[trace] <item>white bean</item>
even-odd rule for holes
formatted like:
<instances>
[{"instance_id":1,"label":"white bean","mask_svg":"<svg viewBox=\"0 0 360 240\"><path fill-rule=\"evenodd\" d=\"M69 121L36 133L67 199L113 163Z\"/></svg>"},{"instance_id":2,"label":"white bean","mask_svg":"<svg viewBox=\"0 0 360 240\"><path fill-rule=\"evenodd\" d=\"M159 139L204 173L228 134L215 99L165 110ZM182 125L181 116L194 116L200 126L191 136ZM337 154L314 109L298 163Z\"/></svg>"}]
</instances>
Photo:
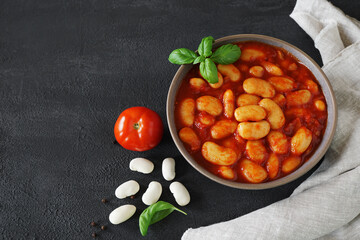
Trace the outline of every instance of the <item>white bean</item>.
<instances>
[{"instance_id":1,"label":"white bean","mask_svg":"<svg viewBox=\"0 0 360 240\"><path fill-rule=\"evenodd\" d=\"M228 136L232 134L236 131L238 125L236 121L229 120L225 119L227 120L220 120L215 123L216 124L211 127L211 132L210 130L211 136L215 139L220 139Z\"/></svg>"},{"instance_id":2,"label":"white bean","mask_svg":"<svg viewBox=\"0 0 360 240\"><path fill-rule=\"evenodd\" d=\"M265 119L266 115L266 112L264 108L260 106L256 105L247 105L245 106L239 107L235 110L234 115L235 115L235 119L239 122L255 121L259 121Z\"/></svg>"},{"instance_id":3,"label":"white bean","mask_svg":"<svg viewBox=\"0 0 360 240\"><path fill-rule=\"evenodd\" d=\"M188 126L189 127L193 125L195 117L195 100L191 98L188 98L184 100L179 104L179 110L180 116L179 114L180 120L184 126Z\"/></svg>"},{"instance_id":4,"label":"white bean","mask_svg":"<svg viewBox=\"0 0 360 240\"><path fill-rule=\"evenodd\" d=\"M241 77L241 73L238 68L233 65L234 64L224 65L218 64L218 66L217 67L219 72L227 77L233 82L237 82L239 81Z\"/></svg>"},{"instance_id":5,"label":"white bean","mask_svg":"<svg viewBox=\"0 0 360 240\"><path fill-rule=\"evenodd\" d=\"M132 160L131 161L129 166L132 171L142 172L140 173L148 174L152 172L154 168L154 164L149 160L144 158L136 158Z\"/></svg>"},{"instance_id":6,"label":"white bean","mask_svg":"<svg viewBox=\"0 0 360 240\"><path fill-rule=\"evenodd\" d=\"M232 180L233 179L235 178L235 174L234 170L230 167L226 166L220 166L218 170L218 172L223 178Z\"/></svg>"},{"instance_id":7,"label":"white bean","mask_svg":"<svg viewBox=\"0 0 360 240\"><path fill-rule=\"evenodd\" d=\"M140 186L137 182L133 180L130 180L122 184L117 188L115 192L115 196L120 199L126 198L126 197L134 195L139 191L140 187Z\"/></svg>"},{"instance_id":8,"label":"white bean","mask_svg":"<svg viewBox=\"0 0 360 240\"><path fill-rule=\"evenodd\" d=\"M282 127L285 123L285 117L282 110L279 105L276 104L273 100L269 99L262 99L259 103L259 105L265 109L267 113L267 119L270 124L272 130L273 129L278 129Z\"/></svg>"},{"instance_id":9,"label":"white bean","mask_svg":"<svg viewBox=\"0 0 360 240\"><path fill-rule=\"evenodd\" d=\"M254 94L260 96L264 98L270 98L274 97L276 92L274 87L268 82L262 79L258 78L247 78L243 83L243 88L247 94Z\"/></svg>"},{"instance_id":10,"label":"white bean","mask_svg":"<svg viewBox=\"0 0 360 240\"><path fill-rule=\"evenodd\" d=\"M245 139L250 140L256 140L260 139L264 137L269 133L270 129L270 125L267 121L263 120L262 121L254 122L243 122L239 123L237 130L240 136Z\"/></svg>"},{"instance_id":11,"label":"white bean","mask_svg":"<svg viewBox=\"0 0 360 240\"><path fill-rule=\"evenodd\" d=\"M279 67L272 63L271 62L264 61L260 63L262 64L261 65L266 69L266 71L273 75L279 76L283 75L283 71Z\"/></svg>"},{"instance_id":12,"label":"white bean","mask_svg":"<svg viewBox=\"0 0 360 240\"><path fill-rule=\"evenodd\" d=\"M188 191L182 183L178 182L172 182L169 187L171 192L172 192L176 201L178 205L182 206L186 206L190 201L190 195Z\"/></svg>"},{"instance_id":13,"label":"white bean","mask_svg":"<svg viewBox=\"0 0 360 240\"><path fill-rule=\"evenodd\" d=\"M291 139L291 152L292 152L297 155L300 155L305 152L310 145L312 141L312 132L304 126L298 129Z\"/></svg>"},{"instance_id":14,"label":"white bean","mask_svg":"<svg viewBox=\"0 0 360 240\"><path fill-rule=\"evenodd\" d=\"M196 106L199 111L204 111L211 115L216 116L220 115L222 112L223 108L222 104L220 100L212 96L202 96L196 99Z\"/></svg>"},{"instance_id":15,"label":"white bean","mask_svg":"<svg viewBox=\"0 0 360 240\"><path fill-rule=\"evenodd\" d=\"M246 48L247 49L243 49L241 54L240 59L244 61L253 61L259 58L263 58L265 57L265 53L256 49L252 49Z\"/></svg>"},{"instance_id":16,"label":"white bean","mask_svg":"<svg viewBox=\"0 0 360 240\"><path fill-rule=\"evenodd\" d=\"M149 205L156 203L159 199L162 193L162 187L160 183L155 181L151 181L149 185L142 197L142 200L144 204Z\"/></svg>"},{"instance_id":17,"label":"white bean","mask_svg":"<svg viewBox=\"0 0 360 240\"><path fill-rule=\"evenodd\" d=\"M232 148L224 147L213 142L209 141L208 141L203 144L201 152L202 152L202 155L205 159L213 164L220 165L226 165L226 166L234 164L238 159L238 155L237 154Z\"/></svg>"},{"instance_id":18,"label":"white bean","mask_svg":"<svg viewBox=\"0 0 360 240\"><path fill-rule=\"evenodd\" d=\"M314 103L315 106L317 110L321 111L325 111L326 107L325 103L321 100L316 100Z\"/></svg>"},{"instance_id":19,"label":"white bean","mask_svg":"<svg viewBox=\"0 0 360 240\"><path fill-rule=\"evenodd\" d=\"M172 158L167 158L163 160L162 167L162 174L165 180L170 181L174 179L176 174L175 171L175 160Z\"/></svg>"},{"instance_id":20,"label":"white bean","mask_svg":"<svg viewBox=\"0 0 360 240\"><path fill-rule=\"evenodd\" d=\"M201 141L200 140L193 129L188 127L183 127L179 132L179 136L181 140L182 141L190 146L191 150L195 151L199 149L201 145ZM215 119L214 120L215 122Z\"/></svg>"},{"instance_id":21,"label":"white bean","mask_svg":"<svg viewBox=\"0 0 360 240\"><path fill-rule=\"evenodd\" d=\"M109 217L109 221L114 225L119 224L126 221L131 217L133 216L136 210L136 207L133 205L124 205L115 209L110 213Z\"/></svg>"}]
</instances>

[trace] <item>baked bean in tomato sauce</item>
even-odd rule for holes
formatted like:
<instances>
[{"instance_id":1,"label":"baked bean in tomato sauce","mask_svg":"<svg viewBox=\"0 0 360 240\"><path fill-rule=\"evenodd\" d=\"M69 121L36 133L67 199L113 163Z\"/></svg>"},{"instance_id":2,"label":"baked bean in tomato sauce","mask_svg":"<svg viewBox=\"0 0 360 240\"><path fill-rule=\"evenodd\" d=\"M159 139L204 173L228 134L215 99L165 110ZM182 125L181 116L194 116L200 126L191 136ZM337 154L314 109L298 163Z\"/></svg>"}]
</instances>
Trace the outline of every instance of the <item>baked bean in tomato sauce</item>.
<instances>
[{"instance_id":1,"label":"baked bean in tomato sauce","mask_svg":"<svg viewBox=\"0 0 360 240\"><path fill-rule=\"evenodd\" d=\"M327 113L326 101L319 84L311 72L286 50L259 42L252 41L235 43L241 48L242 53L240 59L233 64L227 65L217 65L220 82L215 85L211 85L200 75L198 65L194 66L183 80L176 97L175 110L176 126L180 137L188 151L197 162L210 172L223 178L233 181L251 183L258 183L270 181L283 177L297 169L309 159L319 145L326 127Z\"/></svg>"}]
</instances>

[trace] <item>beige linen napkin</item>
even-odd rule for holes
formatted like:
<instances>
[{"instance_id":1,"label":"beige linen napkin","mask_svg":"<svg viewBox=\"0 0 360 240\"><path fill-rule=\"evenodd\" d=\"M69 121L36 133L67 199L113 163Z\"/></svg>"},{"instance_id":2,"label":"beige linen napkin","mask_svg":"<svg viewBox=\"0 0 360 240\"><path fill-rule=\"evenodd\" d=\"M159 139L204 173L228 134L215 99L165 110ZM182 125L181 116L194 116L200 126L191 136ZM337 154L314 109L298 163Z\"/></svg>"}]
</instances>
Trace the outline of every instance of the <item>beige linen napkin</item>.
<instances>
[{"instance_id":1,"label":"beige linen napkin","mask_svg":"<svg viewBox=\"0 0 360 240\"><path fill-rule=\"evenodd\" d=\"M322 164L316 172L299 186L289 198L283 200L233 220L195 229L189 229L183 234L182 240L194 239L198 240L223 239L350 239L360 239L360 22L348 16L325 0L298 0L291 16L313 39L321 54L324 65L322 69L328 77L335 93L338 106L338 122L335 136Z\"/></svg>"}]
</instances>

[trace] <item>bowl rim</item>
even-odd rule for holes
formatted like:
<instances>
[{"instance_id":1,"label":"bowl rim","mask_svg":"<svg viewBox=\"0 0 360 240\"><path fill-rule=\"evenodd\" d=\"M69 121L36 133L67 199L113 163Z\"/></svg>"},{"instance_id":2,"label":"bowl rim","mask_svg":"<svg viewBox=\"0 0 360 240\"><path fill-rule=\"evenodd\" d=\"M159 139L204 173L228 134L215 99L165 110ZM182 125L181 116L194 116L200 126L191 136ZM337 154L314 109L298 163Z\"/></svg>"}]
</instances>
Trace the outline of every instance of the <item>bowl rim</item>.
<instances>
[{"instance_id":1,"label":"bowl rim","mask_svg":"<svg viewBox=\"0 0 360 240\"><path fill-rule=\"evenodd\" d=\"M273 188L292 182L305 174L313 168L323 157L330 146L331 143L334 136L337 123L337 108L335 96L329 80L318 64L307 54L295 46L283 40L264 35L256 34L237 34L223 37L215 40L214 45L218 45L224 42L241 42L241 38L251 38L251 41L266 40L282 44L297 51L312 63L325 82L324 82L329 91L330 98L326 99L328 107L330 99L334 118L331 126L329 126L329 108L328 111L328 117L325 132L331 127L328 139L320 150L321 143L313 154L303 165L293 172L281 178L268 182L256 184L248 183L244 183L232 181L221 178L210 172L200 165L188 152L179 138L176 129L175 122L170 119L175 116L171 104L175 103L171 101L172 93L176 99L179 84L176 85L176 80L180 78L183 73L182 73L189 65L181 65L175 74L170 85L167 97L166 108L167 121L172 138L177 148L190 165L203 175L212 180L223 185L238 189L259 190ZM180 83L184 79L179 79ZM312 159L315 155L316 159ZM308 69L309 67L304 64L303 63Z\"/></svg>"}]
</instances>

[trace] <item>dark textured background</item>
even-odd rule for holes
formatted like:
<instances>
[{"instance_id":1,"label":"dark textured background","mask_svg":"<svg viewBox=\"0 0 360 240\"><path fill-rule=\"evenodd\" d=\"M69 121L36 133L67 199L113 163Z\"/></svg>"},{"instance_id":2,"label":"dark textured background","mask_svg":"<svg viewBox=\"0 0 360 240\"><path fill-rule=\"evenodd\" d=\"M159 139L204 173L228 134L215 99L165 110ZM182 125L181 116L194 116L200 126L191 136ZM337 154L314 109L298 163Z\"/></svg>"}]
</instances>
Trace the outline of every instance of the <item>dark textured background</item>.
<instances>
[{"instance_id":1,"label":"dark textured background","mask_svg":"<svg viewBox=\"0 0 360 240\"><path fill-rule=\"evenodd\" d=\"M166 157L174 157L177 162L177 180L183 182L189 189L192 199L191 203L183 208L189 216L173 213L166 220L153 225L149 231L147 239L178 239L188 227L197 227L235 218L289 196L292 192L309 174L290 184L270 190L248 191L233 189L212 182L193 169L180 155L171 139L166 123L165 106L168 86L178 67L169 63L167 58L172 49L183 47L196 49L202 37L211 35L217 38L238 33L256 33L270 35L287 41L304 50L321 65L320 57L311 40L289 16L296 1L257 0L253 1L150 1L146 0L112 1L24 1L2 0L0 4L0 201L0 239L89 239L92 232L97 232L100 239L136 239L141 237L138 227L138 216L145 207L141 202L141 195L150 181L157 180L163 184L164 190L161 199L174 203L174 199L168 189L169 184L161 177L161 161ZM164 138L160 145L153 150L141 153L128 151L113 143L113 126L119 114L126 108L137 105L149 107L160 114L165 124ZM109 225L107 219L112 209L126 203L134 203L138 208L135 216L125 223L117 226ZM142 186L137 198L121 200L114 198L114 191L118 185L129 179L137 179ZM147 157L155 163L155 171L149 175L131 172L127 165L133 157ZM335 0L334 4L353 17L360 18L360 2ZM104 233L88 224L93 220L109 226ZM100 201L104 196L110 200L106 205Z\"/></svg>"}]
</instances>

